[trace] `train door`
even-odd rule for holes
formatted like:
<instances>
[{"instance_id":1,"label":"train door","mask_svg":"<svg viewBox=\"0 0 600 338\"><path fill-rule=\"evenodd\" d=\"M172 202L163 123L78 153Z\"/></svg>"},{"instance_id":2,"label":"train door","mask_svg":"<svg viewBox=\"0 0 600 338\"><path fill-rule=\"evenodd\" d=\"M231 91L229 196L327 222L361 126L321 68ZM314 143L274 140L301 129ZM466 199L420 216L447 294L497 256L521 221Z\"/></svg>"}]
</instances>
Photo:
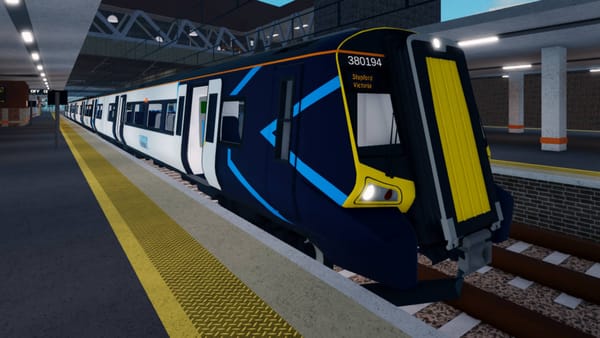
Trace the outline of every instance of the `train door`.
<instances>
[{"instance_id":1,"label":"train door","mask_svg":"<svg viewBox=\"0 0 600 338\"><path fill-rule=\"evenodd\" d=\"M219 131L221 92L222 83L221 79L209 80L207 99L207 104L205 124L204 141L202 149L202 167L206 179L210 185L220 190L221 188L216 175L216 157Z\"/></svg>"},{"instance_id":2,"label":"train door","mask_svg":"<svg viewBox=\"0 0 600 338\"><path fill-rule=\"evenodd\" d=\"M96 113L98 101L99 100L95 99L92 102L92 107L91 114L90 119L91 117L91 128L96 132L97 132L96 123Z\"/></svg>"},{"instance_id":3,"label":"train door","mask_svg":"<svg viewBox=\"0 0 600 338\"><path fill-rule=\"evenodd\" d=\"M119 96L115 96L114 106L113 107L114 111L111 112L109 108L109 116L108 120L113 122L112 123L112 129L113 139L118 142L117 136L117 132L116 125L117 127L116 118L116 111L118 110L119 102Z\"/></svg>"},{"instance_id":4,"label":"train door","mask_svg":"<svg viewBox=\"0 0 600 338\"><path fill-rule=\"evenodd\" d=\"M193 87L191 96L192 98L190 113L189 131L187 141L187 156L189 167L193 174L204 174L202 159L204 140L204 135L206 131L206 117L208 98L208 92L209 85Z\"/></svg>"},{"instance_id":5,"label":"train door","mask_svg":"<svg viewBox=\"0 0 600 338\"><path fill-rule=\"evenodd\" d=\"M277 112L277 119L274 148L275 152L275 159L268 162L267 175L267 189L270 201L274 201L280 213L290 218L294 218L297 214L295 193L297 152L295 139L298 135L298 124L294 119L294 113L301 111L302 75L302 65L293 65L289 66L277 67L275 71L276 77L273 86L274 97L272 110Z\"/></svg>"},{"instance_id":6,"label":"train door","mask_svg":"<svg viewBox=\"0 0 600 338\"><path fill-rule=\"evenodd\" d=\"M123 136L123 130L126 112L127 95L121 95L117 107L117 112L115 120L115 132L116 140L121 143L125 145L125 142Z\"/></svg>"}]
</instances>

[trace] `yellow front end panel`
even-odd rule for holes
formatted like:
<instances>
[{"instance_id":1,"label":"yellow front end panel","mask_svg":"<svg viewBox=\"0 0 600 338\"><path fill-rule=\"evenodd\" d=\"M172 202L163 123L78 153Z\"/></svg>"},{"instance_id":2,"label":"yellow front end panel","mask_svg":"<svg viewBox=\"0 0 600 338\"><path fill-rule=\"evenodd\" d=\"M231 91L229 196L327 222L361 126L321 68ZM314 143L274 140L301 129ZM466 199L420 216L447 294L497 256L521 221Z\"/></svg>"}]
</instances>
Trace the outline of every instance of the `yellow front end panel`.
<instances>
[{"instance_id":1,"label":"yellow front end panel","mask_svg":"<svg viewBox=\"0 0 600 338\"><path fill-rule=\"evenodd\" d=\"M441 143L457 219L458 223L485 213L491 210L476 145L471 122L462 86L455 61L436 58L427 56L426 60L437 124L439 131Z\"/></svg>"}]
</instances>

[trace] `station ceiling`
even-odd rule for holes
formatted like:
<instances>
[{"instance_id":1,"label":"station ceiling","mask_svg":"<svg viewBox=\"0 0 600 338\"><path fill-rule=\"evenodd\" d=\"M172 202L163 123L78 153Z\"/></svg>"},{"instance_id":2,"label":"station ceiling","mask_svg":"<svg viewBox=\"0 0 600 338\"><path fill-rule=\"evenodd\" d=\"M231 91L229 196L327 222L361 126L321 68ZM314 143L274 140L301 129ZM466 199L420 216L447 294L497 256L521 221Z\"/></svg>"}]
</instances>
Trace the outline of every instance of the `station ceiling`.
<instances>
[{"instance_id":1,"label":"station ceiling","mask_svg":"<svg viewBox=\"0 0 600 338\"><path fill-rule=\"evenodd\" d=\"M93 19L100 5L142 10L146 12L174 18L183 18L216 26L222 26L240 32L246 32L314 5L314 0L297 0L288 5L278 8L253 0L177 0L177 6L162 2L135 0L57 0L49 1L21 0L26 5L43 68L52 89L64 89L69 84L78 85L75 80L87 81L90 88L96 79L110 79L116 88L130 77L144 72L165 73L183 71L189 68L159 62L122 60L90 55L80 55L80 50L84 42ZM567 47L568 70L583 70L600 66L600 1L586 0L545 0L524 5L421 27L411 27L416 31L444 37L458 41L492 35L500 36L498 43L465 49L472 77L498 76L506 72L502 70L502 65L529 63L533 65L529 72L540 72L541 48L555 46ZM39 72L31 56L31 46L24 44L19 30L12 21L11 8L2 0L0 11L0 80L26 81L31 88L44 88Z\"/></svg>"},{"instance_id":2,"label":"station ceiling","mask_svg":"<svg viewBox=\"0 0 600 338\"><path fill-rule=\"evenodd\" d=\"M287 5L280 7L276 7L254 0L176 0L176 6L165 5L165 2L141 0L103 0L102 4L131 9L140 9L146 12L179 19L188 19L195 22L217 26L221 26L241 32L246 32L274 21L313 6L315 0L296 0Z\"/></svg>"}]
</instances>

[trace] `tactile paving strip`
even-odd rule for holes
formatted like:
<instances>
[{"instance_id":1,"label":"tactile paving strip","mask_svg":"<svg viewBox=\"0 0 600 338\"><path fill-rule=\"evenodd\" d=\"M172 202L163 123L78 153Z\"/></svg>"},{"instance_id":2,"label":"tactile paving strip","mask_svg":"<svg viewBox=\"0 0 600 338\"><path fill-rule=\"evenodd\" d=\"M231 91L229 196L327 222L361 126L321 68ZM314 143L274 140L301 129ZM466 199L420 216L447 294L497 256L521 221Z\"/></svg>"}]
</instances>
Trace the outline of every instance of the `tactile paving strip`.
<instances>
[{"instance_id":1,"label":"tactile paving strip","mask_svg":"<svg viewBox=\"0 0 600 338\"><path fill-rule=\"evenodd\" d=\"M211 254L197 242L143 193L90 146L69 125L63 124L63 133L71 141L130 229L148 257L201 336L235 337L246 336L271 336L300 337L298 332L236 277Z\"/></svg>"}]
</instances>

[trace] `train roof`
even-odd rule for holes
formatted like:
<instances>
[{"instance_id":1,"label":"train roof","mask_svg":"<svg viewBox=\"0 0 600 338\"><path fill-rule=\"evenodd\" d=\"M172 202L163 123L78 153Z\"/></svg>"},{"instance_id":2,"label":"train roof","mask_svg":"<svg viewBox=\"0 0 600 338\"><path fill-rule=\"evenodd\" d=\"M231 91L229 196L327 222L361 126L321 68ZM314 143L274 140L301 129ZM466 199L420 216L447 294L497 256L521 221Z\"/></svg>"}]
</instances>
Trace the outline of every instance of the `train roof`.
<instances>
[{"instance_id":1,"label":"train roof","mask_svg":"<svg viewBox=\"0 0 600 338\"><path fill-rule=\"evenodd\" d=\"M334 33L312 40L280 48L259 53L255 55L238 57L237 59L230 61L188 72L178 74L152 81L143 84L122 89L100 95L83 98L85 99L91 99L124 92L183 80L196 78L207 74L216 73L232 69L241 68L276 60L327 50L332 50L337 49L340 43L345 39L360 30L355 28Z\"/></svg>"}]
</instances>

